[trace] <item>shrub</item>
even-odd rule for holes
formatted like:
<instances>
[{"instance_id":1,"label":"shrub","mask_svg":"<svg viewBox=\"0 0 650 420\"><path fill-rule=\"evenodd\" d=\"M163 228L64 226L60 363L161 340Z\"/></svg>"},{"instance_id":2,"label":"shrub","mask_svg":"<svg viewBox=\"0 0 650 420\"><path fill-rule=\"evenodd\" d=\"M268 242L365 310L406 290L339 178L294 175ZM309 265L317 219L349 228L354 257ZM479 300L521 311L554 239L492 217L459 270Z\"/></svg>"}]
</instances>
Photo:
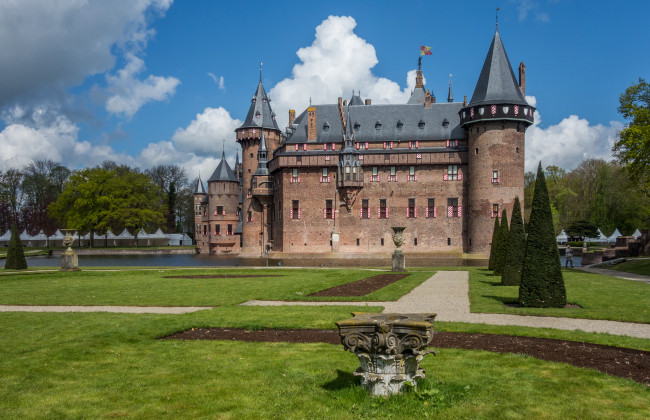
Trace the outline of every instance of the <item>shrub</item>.
<instances>
[{"instance_id":1,"label":"shrub","mask_svg":"<svg viewBox=\"0 0 650 420\"><path fill-rule=\"evenodd\" d=\"M488 268L490 270L494 270L494 262L497 246L498 248L498 242L499 222L499 218L495 215L495 221L493 231L491 244L489 261Z\"/></svg>"},{"instance_id":2,"label":"shrub","mask_svg":"<svg viewBox=\"0 0 650 420\"><path fill-rule=\"evenodd\" d=\"M562 274L559 252L555 238L553 222L547 187L540 162L538 168L533 197L531 216L527 231L527 235L519 296L519 303L525 307L564 307L566 303L566 291Z\"/></svg>"},{"instance_id":3,"label":"shrub","mask_svg":"<svg viewBox=\"0 0 650 420\"><path fill-rule=\"evenodd\" d=\"M505 265L508 250L509 236L509 229L508 227L507 212L505 208L502 213L502 217L499 229L498 236L498 244L495 256L494 269L494 275L502 275Z\"/></svg>"},{"instance_id":4,"label":"shrub","mask_svg":"<svg viewBox=\"0 0 650 420\"><path fill-rule=\"evenodd\" d=\"M24 253L23 247L20 241L20 236L17 225L14 224L11 231L11 236L10 241L5 263L5 269L26 269L27 265Z\"/></svg>"},{"instance_id":5,"label":"shrub","mask_svg":"<svg viewBox=\"0 0 650 420\"><path fill-rule=\"evenodd\" d=\"M523 263L525 246L526 241L524 232L520 201L517 195L515 199L510 226L508 248L504 269L501 281L501 285L519 285L521 281L521 272Z\"/></svg>"}]
</instances>

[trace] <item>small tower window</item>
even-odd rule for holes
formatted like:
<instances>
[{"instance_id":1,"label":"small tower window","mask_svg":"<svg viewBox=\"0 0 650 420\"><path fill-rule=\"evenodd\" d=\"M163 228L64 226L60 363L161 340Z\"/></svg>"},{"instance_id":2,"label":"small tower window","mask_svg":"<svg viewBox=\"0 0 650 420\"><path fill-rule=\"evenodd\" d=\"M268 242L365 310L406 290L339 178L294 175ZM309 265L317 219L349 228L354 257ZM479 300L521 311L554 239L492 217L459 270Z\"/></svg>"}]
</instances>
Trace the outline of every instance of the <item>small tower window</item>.
<instances>
[{"instance_id":1,"label":"small tower window","mask_svg":"<svg viewBox=\"0 0 650 420\"><path fill-rule=\"evenodd\" d=\"M479 148L475 148L475 155L478 155L479 153Z\"/></svg>"},{"instance_id":2,"label":"small tower window","mask_svg":"<svg viewBox=\"0 0 650 420\"><path fill-rule=\"evenodd\" d=\"M422 120L420 120L418 124L418 126L420 129L424 129L425 125L425 122Z\"/></svg>"},{"instance_id":3,"label":"small tower window","mask_svg":"<svg viewBox=\"0 0 650 420\"><path fill-rule=\"evenodd\" d=\"M330 126L328 122L326 121L323 125L323 131L325 132L329 131Z\"/></svg>"},{"instance_id":4,"label":"small tower window","mask_svg":"<svg viewBox=\"0 0 650 420\"><path fill-rule=\"evenodd\" d=\"M444 128L448 128L449 124L449 121L446 119L444 119L442 123L442 127Z\"/></svg>"},{"instance_id":5,"label":"small tower window","mask_svg":"<svg viewBox=\"0 0 650 420\"><path fill-rule=\"evenodd\" d=\"M380 121L376 121L375 128L376 130L380 130L382 126L381 122Z\"/></svg>"}]
</instances>

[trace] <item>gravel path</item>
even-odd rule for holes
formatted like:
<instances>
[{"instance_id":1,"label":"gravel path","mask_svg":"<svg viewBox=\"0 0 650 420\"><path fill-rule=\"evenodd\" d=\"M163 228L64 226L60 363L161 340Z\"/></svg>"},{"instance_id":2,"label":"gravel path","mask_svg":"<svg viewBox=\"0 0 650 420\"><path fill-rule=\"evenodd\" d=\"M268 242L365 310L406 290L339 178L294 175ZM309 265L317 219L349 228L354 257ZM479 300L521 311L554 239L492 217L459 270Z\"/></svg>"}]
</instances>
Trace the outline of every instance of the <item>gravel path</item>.
<instances>
[{"instance_id":1,"label":"gravel path","mask_svg":"<svg viewBox=\"0 0 650 420\"><path fill-rule=\"evenodd\" d=\"M529 316L498 314L484 314L470 313L470 307L468 295L469 289L469 273L464 271L439 271L430 278L395 302L290 302L268 301L252 301L242 304L247 305L269 306L290 305L321 306L325 305L384 306L384 312L407 313L427 312L439 314L435 319L440 321L478 323L496 325L507 325L568 330L580 330L588 332L608 333L615 335L622 335L650 339L650 324L641 324L613 321L550 317Z\"/></svg>"},{"instance_id":2,"label":"gravel path","mask_svg":"<svg viewBox=\"0 0 650 420\"><path fill-rule=\"evenodd\" d=\"M0 312L101 312L124 313L153 314L178 314L189 313L208 309L212 307L165 307L143 306L43 306L21 305L0 305Z\"/></svg>"}]
</instances>

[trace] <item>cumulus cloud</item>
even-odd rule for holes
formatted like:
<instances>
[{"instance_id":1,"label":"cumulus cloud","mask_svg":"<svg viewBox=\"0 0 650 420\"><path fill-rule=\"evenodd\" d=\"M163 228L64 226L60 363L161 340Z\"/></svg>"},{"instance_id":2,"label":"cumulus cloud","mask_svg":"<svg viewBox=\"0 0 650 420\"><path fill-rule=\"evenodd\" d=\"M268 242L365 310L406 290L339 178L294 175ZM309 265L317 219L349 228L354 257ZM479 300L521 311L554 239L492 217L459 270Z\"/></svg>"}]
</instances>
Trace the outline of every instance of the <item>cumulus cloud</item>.
<instances>
[{"instance_id":1,"label":"cumulus cloud","mask_svg":"<svg viewBox=\"0 0 650 420\"><path fill-rule=\"evenodd\" d=\"M282 127L286 126L288 109L302 110L308 106L311 97L312 103L334 103L339 96L349 97L353 89L360 90L363 97L372 99L374 103L405 103L410 95L411 90L414 86L414 70L409 72L408 89L401 90L399 84L388 79L375 76L371 70L378 62L374 46L354 33L356 22L352 17L330 16L316 28L315 39L311 45L298 50L297 54L300 61L292 68L292 76L281 81L272 88L269 93L273 101L272 105L278 116L278 125Z\"/></svg>"},{"instance_id":2,"label":"cumulus cloud","mask_svg":"<svg viewBox=\"0 0 650 420\"><path fill-rule=\"evenodd\" d=\"M223 144L222 140L226 140L225 146L227 155L233 155L238 147L234 139L234 130L242 124L242 121L232 118L227 110L221 107L217 108L211 108L209 107L204 109L202 113L196 115L195 119L185 128L181 128L177 129L172 138L176 148L180 151L204 155L220 156L222 150Z\"/></svg>"},{"instance_id":3,"label":"cumulus cloud","mask_svg":"<svg viewBox=\"0 0 650 420\"><path fill-rule=\"evenodd\" d=\"M131 53L126 54L127 62L124 68L118 71L116 76L112 75L106 75L108 85L107 90L111 93L106 102L106 108L109 112L126 116L131 117L146 103L152 101L160 101L165 100L174 94L176 88L181 81L173 77L165 77L149 75L146 79L140 80L136 76L144 71L145 67L143 60Z\"/></svg>"},{"instance_id":4,"label":"cumulus cloud","mask_svg":"<svg viewBox=\"0 0 650 420\"><path fill-rule=\"evenodd\" d=\"M587 120L574 115L564 118L560 123L543 128L541 126L542 118L539 112L535 110L535 123L526 130L526 160L525 165L526 171L535 171L540 160L543 166L555 165L567 170L572 170L583 160L593 158L612 160L612 154L611 150L619 131L623 128L623 124L614 120L608 125L599 124L591 125ZM531 105L536 106L536 98L527 96L527 100Z\"/></svg>"},{"instance_id":5,"label":"cumulus cloud","mask_svg":"<svg viewBox=\"0 0 650 420\"><path fill-rule=\"evenodd\" d=\"M113 67L115 58L112 51L115 46L134 51L141 49L152 34L147 21L147 13L164 14L171 4L172 0L113 0L108 2L99 0L68 0L56 1L23 0L0 2L0 66L2 73L0 80L0 107L13 103L18 100L32 100L36 97L63 91L82 82L89 75L102 73Z\"/></svg>"}]
</instances>

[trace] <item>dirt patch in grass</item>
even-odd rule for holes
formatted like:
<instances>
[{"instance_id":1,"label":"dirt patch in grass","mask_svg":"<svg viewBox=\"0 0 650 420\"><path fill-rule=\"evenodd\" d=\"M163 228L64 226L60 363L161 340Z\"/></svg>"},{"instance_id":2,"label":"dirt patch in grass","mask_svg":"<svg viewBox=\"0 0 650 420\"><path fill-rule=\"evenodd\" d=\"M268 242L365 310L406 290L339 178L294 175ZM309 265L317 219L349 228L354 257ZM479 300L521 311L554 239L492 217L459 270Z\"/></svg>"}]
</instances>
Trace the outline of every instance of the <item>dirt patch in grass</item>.
<instances>
[{"instance_id":1,"label":"dirt patch in grass","mask_svg":"<svg viewBox=\"0 0 650 420\"><path fill-rule=\"evenodd\" d=\"M382 274L339 286L323 290L309 295L309 296L328 297L364 296L368 294L391 284L408 276L408 274Z\"/></svg>"},{"instance_id":2,"label":"dirt patch in grass","mask_svg":"<svg viewBox=\"0 0 650 420\"><path fill-rule=\"evenodd\" d=\"M170 276L163 276L163 278L171 278L194 279L201 279L222 278L226 278L230 279L237 278L246 278L269 277L282 277L282 275L238 275L220 274L218 275L192 275Z\"/></svg>"},{"instance_id":3,"label":"dirt patch in grass","mask_svg":"<svg viewBox=\"0 0 650 420\"><path fill-rule=\"evenodd\" d=\"M524 354L543 360L565 363L580 367L595 369L610 375L630 379L650 386L650 352L602 345L552 339L473 333L437 332L433 337L430 348L451 348L488 351L502 353ZM286 330L272 329L253 331L230 328L194 328L162 338L167 339L202 340L231 340L253 342L276 342L341 344L338 332L333 330L304 329L300 330Z\"/></svg>"}]
</instances>

